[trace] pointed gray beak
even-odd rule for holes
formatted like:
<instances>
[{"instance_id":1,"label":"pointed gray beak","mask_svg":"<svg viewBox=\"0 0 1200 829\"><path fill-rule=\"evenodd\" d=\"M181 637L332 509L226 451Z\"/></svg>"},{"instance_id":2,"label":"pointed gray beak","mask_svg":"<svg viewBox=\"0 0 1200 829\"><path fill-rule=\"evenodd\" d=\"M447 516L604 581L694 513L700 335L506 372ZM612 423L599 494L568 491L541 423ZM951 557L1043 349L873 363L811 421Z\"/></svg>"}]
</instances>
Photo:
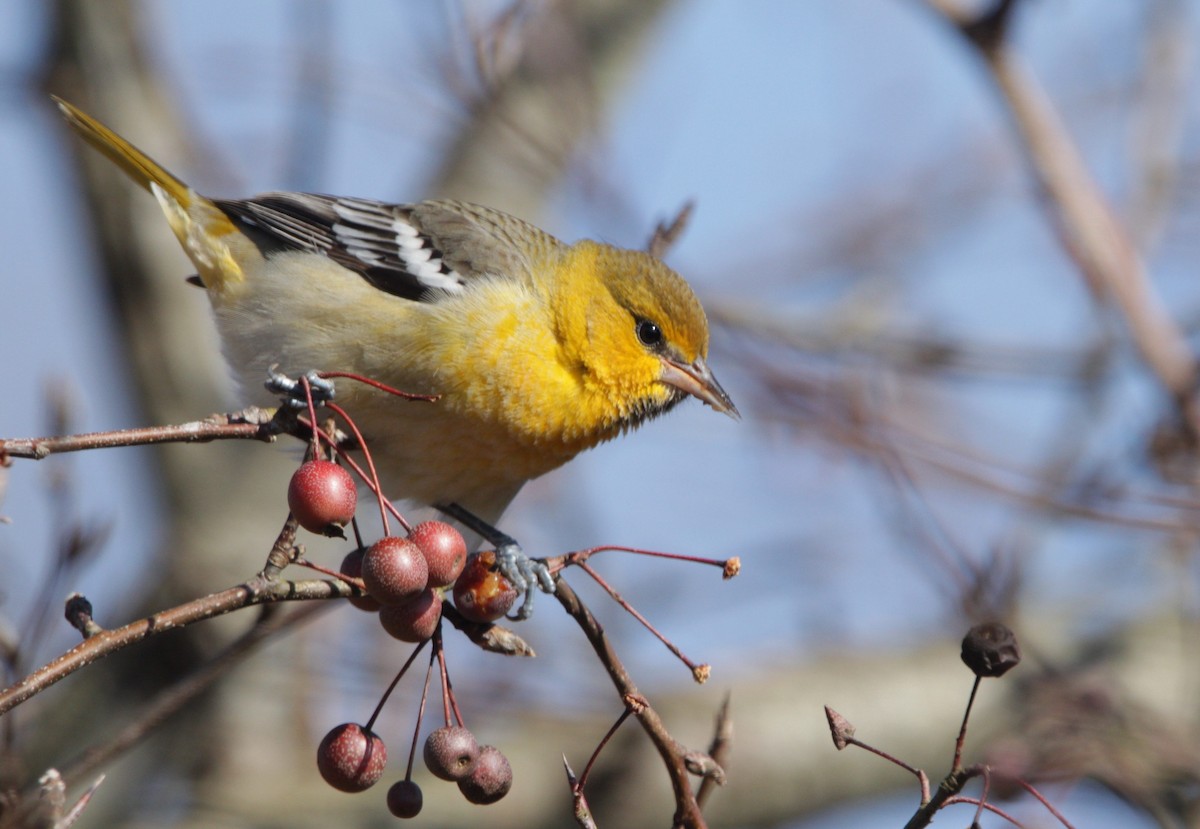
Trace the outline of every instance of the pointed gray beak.
<instances>
[{"instance_id":1,"label":"pointed gray beak","mask_svg":"<svg viewBox=\"0 0 1200 829\"><path fill-rule=\"evenodd\" d=\"M718 412L724 413L736 420L740 419L740 414L733 402L712 374L704 359L698 357L691 365L662 357L663 370L659 380L664 383L674 387L700 400Z\"/></svg>"}]
</instances>

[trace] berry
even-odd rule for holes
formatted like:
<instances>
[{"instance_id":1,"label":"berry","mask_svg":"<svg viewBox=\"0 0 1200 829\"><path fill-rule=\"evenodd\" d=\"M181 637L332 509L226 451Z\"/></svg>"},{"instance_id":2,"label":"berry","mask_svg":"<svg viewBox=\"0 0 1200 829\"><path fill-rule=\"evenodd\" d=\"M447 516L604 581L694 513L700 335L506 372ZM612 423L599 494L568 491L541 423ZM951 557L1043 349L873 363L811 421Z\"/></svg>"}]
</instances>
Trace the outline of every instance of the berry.
<instances>
[{"instance_id":1,"label":"berry","mask_svg":"<svg viewBox=\"0 0 1200 829\"><path fill-rule=\"evenodd\" d=\"M350 551L344 558L340 567L341 573L352 578L361 578L364 553L362 549ZM377 600L369 595L358 597L351 597L348 601L355 607L368 612L377 612L382 606Z\"/></svg>"},{"instance_id":2,"label":"berry","mask_svg":"<svg viewBox=\"0 0 1200 829\"><path fill-rule=\"evenodd\" d=\"M1018 644L1014 632L1002 623L993 622L980 624L972 627L962 641L961 656L964 663L979 677L999 677L1018 664L1021 658Z\"/></svg>"},{"instance_id":3,"label":"berry","mask_svg":"<svg viewBox=\"0 0 1200 829\"><path fill-rule=\"evenodd\" d=\"M408 539L395 536L386 536L371 546L365 554L362 563L362 577L369 593L383 605L400 604L413 598L427 587L428 568L420 549Z\"/></svg>"},{"instance_id":4,"label":"berry","mask_svg":"<svg viewBox=\"0 0 1200 829\"><path fill-rule=\"evenodd\" d=\"M431 588L427 588L415 597L401 604L387 605L380 610L379 619L384 629L392 636L401 641L414 643L426 641L432 636L441 618L442 599L440 593Z\"/></svg>"},{"instance_id":5,"label":"berry","mask_svg":"<svg viewBox=\"0 0 1200 829\"><path fill-rule=\"evenodd\" d=\"M455 606L464 618L477 622L492 622L504 616L516 601L517 593L511 582L496 570L496 556L494 551L487 550L469 556L462 573L455 583L453 593Z\"/></svg>"},{"instance_id":6,"label":"berry","mask_svg":"<svg viewBox=\"0 0 1200 829\"><path fill-rule=\"evenodd\" d=\"M293 516L300 525L311 532L336 537L345 537L341 530L355 515L357 493L354 481L346 470L333 462L322 460L307 461L298 468L290 480L287 496L288 504Z\"/></svg>"},{"instance_id":7,"label":"berry","mask_svg":"<svg viewBox=\"0 0 1200 829\"><path fill-rule=\"evenodd\" d=\"M469 775L458 781L458 787L468 801L475 804L484 805L494 803L506 795L512 784L512 770L507 758L494 746L484 746L480 750L474 766Z\"/></svg>"},{"instance_id":8,"label":"berry","mask_svg":"<svg viewBox=\"0 0 1200 829\"><path fill-rule=\"evenodd\" d=\"M429 585L433 587L443 587L452 584L462 571L467 558L467 550L466 543L461 533L451 525L440 521L425 521L415 526L407 537L420 548L426 559L429 570Z\"/></svg>"},{"instance_id":9,"label":"berry","mask_svg":"<svg viewBox=\"0 0 1200 829\"><path fill-rule=\"evenodd\" d=\"M459 726L447 726L434 730L428 737L424 745L423 755L425 763L430 772L440 779L451 781L461 780L471 773L476 763L480 750L473 734L466 728Z\"/></svg>"},{"instance_id":10,"label":"berry","mask_svg":"<svg viewBox=\"0 0 1200 829\"><path fill-rule=\"evenodd\" d=\"M388 789L386 800L387 806L392 815L398 818L406 819L416 817L421 811L423 804L423 795L419 786L411 780L403 780L394 784Z\"/></svg>"},{"instance_id":11,"label":"berry","mask_svg":"<svg viewBox=\"0 0 1200 829\"><path fill-rule=\"evenodd\" d=\"M386 764L387 754L385 744L377 735L354 723L346 723L333 728L321 741L317 753L317 766L322 777L329 785L341 791L353 793L364 791L379 780Z\"/></svg>"}]
</instances>

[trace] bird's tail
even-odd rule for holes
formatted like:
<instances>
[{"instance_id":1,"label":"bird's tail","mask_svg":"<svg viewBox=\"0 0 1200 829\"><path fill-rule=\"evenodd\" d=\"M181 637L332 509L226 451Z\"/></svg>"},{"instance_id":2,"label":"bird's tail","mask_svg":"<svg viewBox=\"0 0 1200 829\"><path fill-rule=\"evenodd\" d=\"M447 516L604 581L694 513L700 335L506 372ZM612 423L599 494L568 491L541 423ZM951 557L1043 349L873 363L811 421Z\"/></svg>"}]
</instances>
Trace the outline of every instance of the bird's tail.
<instances>
[{"instance_id":1,"label":"bird's tail","mask_svg":"<svg viewBox=\"0 0 1200 829\"><path fill-rule=\"evenodd\" d=\"M151 183L156 184L186 209L197 196L189 187L136 147L109 128L73 105L53 95L52 97L70 126L91 145L120 167L130 178L151 193Z\"/></svg>"},{"instance_id":2,"label":"bird's tail","mask_svg":"<svg viewBox=\"0 0 1200 829\"><path fill-rule=\"evenodd\" d=\"M243 279L242 269L230 246L243 239L227 215L213 202L195 191L117 133L70 103L52 96L68 123L82 138L112 161L135 182L155 196L180 243L197 268L205 287L218 292Z\"/></svg>"}]
</instances>

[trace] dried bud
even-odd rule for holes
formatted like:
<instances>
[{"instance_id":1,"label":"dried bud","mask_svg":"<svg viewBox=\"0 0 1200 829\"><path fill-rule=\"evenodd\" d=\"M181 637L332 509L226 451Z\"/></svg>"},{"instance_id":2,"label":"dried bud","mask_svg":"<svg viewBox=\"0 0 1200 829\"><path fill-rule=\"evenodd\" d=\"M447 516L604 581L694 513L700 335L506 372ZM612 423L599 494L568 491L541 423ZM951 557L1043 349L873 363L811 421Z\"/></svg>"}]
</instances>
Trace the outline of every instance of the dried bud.
<instances>
[{"instance_id":1,"label":"dried bud","mask_svg":"<svg viewBox=\"0 0 1200 829\"><path fill-rule=\"evenodd\" d=\"M708 754L697 751L686 751L682 758L686 769L693 775L712 779L718 785L724 786L727 778L724 771L718 763Z\"/></svg>"},{"instance_id":2,"label":"dried bud","mask_svg":"<svg viewBox=\"0 0 1200 829\"><path fill-rule=\"evenodd\" d=\"M840 751L847 747L849 740L855 735L855 727L843 716L828 706L824 707L831 734L836 749Z\"/></svg>"},{"instance_id":3,"label":"dried bud","mask_svg":"<svg viewBox=\"0 0 1200 829\"><path fill-rule=\"evenodd\" d=\"M972 627L962 641L961 657L964 663L979 677L999 677L1018 664L1021 658L1018 644L1014 632L1002 623L993 622L980 624Z\"/></svg>"},{"instance_id":4,"label":"dried bud","mask_svg":"<svg viewBox=\"0 0 1200 829\"><path fill-rule=\"evenodd\" d=\"M740 572L741 566L740 557L735 556L726 560L723 566L723 578L727 580L737 576Z\"/></svg>"}]
</instances>

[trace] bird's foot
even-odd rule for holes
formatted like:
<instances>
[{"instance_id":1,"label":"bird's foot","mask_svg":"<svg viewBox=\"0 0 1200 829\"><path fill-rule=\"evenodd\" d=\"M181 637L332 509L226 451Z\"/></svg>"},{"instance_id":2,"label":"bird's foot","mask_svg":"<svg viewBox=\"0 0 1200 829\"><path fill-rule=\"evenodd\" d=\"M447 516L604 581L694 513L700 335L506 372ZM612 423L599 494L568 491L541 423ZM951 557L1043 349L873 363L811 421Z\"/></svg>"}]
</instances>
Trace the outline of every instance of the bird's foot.
<instances>
[{"instance_id":1,"label":"bird's foot","mask_svg":"<svg viewBox=\"0 0 1200 829\"><path fill-rule=\"evenodd\" d=\"M553 577L544 560L528 557L516 542L510 539L508 542L497 546L496 554L498 571L513 584L514 588L523 593L524 597L515 614L508 616L515 621L525 620L532 615L535 592L533 588L537 586L545 593L555 593L555 585Z\"/></svg>"},{"instance_id":2,"label":"bird's foot","mask_svg":"<svg viewBox=\"0 0 1200 829\"><path fill-rule=\"evenodd\" d=\"M547 593L555 592L556 587L554 578L544 560L531 558L526 555L517 541L456 503L448 503L436 507L443 513L479 535L486 541L495 546L498 570L524 597L515 614L508 617L516 622L532 616L535 586Z\"/></svg>"},{"instance_id":3,"label":"bird's foot","mask_svg":"<svg viewBox=\"0 0 1200 829\"><path fill-rule=\"evenodd\" d=\"M302 409L307 407L310 394L314 405L319 406L332 400L335 395L335 384L330 380L320 377L316 370L311 370L304 375L308 386L308 394L305 390L305 384L298 379L294 379L276 370L277 366L272 366L268 371L268 379L264 385L268 391L281 397L285 406L295 409Z\"/></svg>"}]
</instances>

